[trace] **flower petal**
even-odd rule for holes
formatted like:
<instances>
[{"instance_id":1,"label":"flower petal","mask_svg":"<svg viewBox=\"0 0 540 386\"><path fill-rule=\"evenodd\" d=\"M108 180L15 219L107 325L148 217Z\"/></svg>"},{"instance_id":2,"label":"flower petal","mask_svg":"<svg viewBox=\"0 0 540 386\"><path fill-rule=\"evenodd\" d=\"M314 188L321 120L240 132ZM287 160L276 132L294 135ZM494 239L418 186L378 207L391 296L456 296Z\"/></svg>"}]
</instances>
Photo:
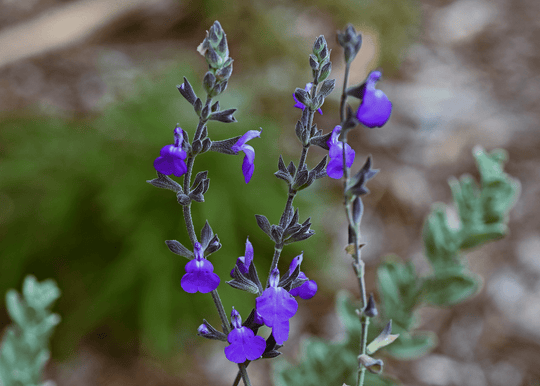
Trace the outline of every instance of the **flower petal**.
<instances>
[{"instance_id":1,"label":"flower petal","mask_svg":"<svg viewBox=\"0 0 540 386\"><path fill-rule=\"evenodd\" d=\"M181 286L186 292L191 293L199 292L204 293L210 292L216 289L220 282L219 276L213 272L213 265L208 260L204 259L200 260L195 259L188 262L185 267L186 273L181 280Z\"/></svg>"},{"instance_id":2,"label":"flower petal","mask_svg":"<svg viewBox=\"0 0 540 386\"><path fill-rule=\"evenodd\" d=\"M280 321L275 323L272 329L272 333L277 344L282 344L288 339L289 333L289 321L287 320L283 320L285 321Z\"/></svg>"},{"instance_id":3,"label":"flower petal","mask_svg":"<svg viewBox=\"0 0 540 386\"><path fill-rule=\"evenodd\" d=\"M246 142L256 137L260 137L261 131L257 130L250 130L243 135L239 138L239 139L231 148L231 150L237 153L238 152L242 150Z\"/></svg>"},{"instance_id":4,"label":"flower petal","mask_svg":"<svg viewBox=\"0 0 540 386\"><path fill-rule=\"evenodd\" d=\"M248 183L252 177L254 170L254 163L255 153L253 148L249 145L244 145L242 149L244 151L245 155L242 166L242 172L244 176L245 181L246 185Z\"/></svg>"},{"instance_id":5,"label":"flower petal","mask_svg":"<svg viewBox=\"0 0 540 386\"><path fill-rule=\"evenodd\" d=\"M327 175L331 178L335 179L339 179L343 177L343 163L341 159L336 157L337 158L331 158L327 166Z\"/></svg>"},{"instance_id":6,"label":"flower petal","mask_svg":"<svg viewBox=\"0 0 540 386\"><path fill-rule=\"evenodd\" d=\"M294 298L284 289L281 287L270 287L265 290L261 296L256 299L256 307L257 311L264 321L265 325L272 327L277 323L281 321L290 319L298 311L298 304Z\"/></svg>"},{"instance_id":7,"label":"flower petal","mask_svg":"<svg viewBox=\"0 0 540 386\"><path fill-rule=\"evenodd\" d=\"M298 296L303 299L306 300L311 299L316 293L318 288L316 283L314 280L310 280L300 285L302 286L292 289L291 288L290 294L294 296Z\"/></svg>"}]
</instances>

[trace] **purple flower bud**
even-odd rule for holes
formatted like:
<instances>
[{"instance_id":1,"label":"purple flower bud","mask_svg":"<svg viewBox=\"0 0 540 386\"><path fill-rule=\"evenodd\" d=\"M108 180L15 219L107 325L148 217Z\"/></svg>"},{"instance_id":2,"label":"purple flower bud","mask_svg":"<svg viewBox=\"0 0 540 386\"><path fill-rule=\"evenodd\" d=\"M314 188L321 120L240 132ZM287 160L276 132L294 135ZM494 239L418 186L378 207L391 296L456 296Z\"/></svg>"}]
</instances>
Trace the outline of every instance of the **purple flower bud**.
<instances>
[{"instance_id":1,"label":"purple flower bud","mask_svg":"<svg viewBox=\"0 0 540 386\"><path fill-rule=\"evenodd\" d=\"M383 126L389 120L392 110L392 104L384 92L375 88L376 82L380 79L382 75L380 71L372 71L368 76L363 90L362 101L356 113L356 118L364 125L370 128L379 127Z\"/></svg>"},{"instance_id":2,"label":"purple flower bud","mask_svg":"<svg viewBox=\"0 0 540 386\"><path fill-rule=\"evenodd\" d=\"M297 99L294 93L293 92L293 97L296 103L295 103L294 107L302 109L305 109L306 106ZM313 85L312 83L307 83L305 87L305 91L309 93ZM317 111L322 115L323 114L322 109L319 108Z\"/></svg>"},{"instance_id":3,"label":"purple flower bud","mask_svg":"<svg viewBox=\"0 0 540 386\"><path fill-rule=\"evenodd\" d=\"M250 180L254 171L254 164L255 152L252 146L246 144L246 142L256 137L260 137L261 131L254 130L250 130L241 137L239 139L230 149L236 154L240 151L244 151L245 155L242 166L242 170L245 180L246 185Z\"/></svg>"},{"instance_id":4,"label":"purple flower bud","mask_svg":"<svg viewBox=\"0 0 540 386\"><path fill-rule=\"evenodd\" d=\"M231 321L234 328L241 328L242 326L242 320L240 314L233 308L231 314Z\"/></svg>"},{"instance_id":5,"label":"purple flower bud","mask_svg":"<svg viewBox=\"0 0 540 386\"><path fill-rule=\"evenodd\" d=\"M279 272L276 267L271 273L269 282L270 287L265 290L261 296L256 299L256 307L257 311L262 318L265 325L272 327L272 332L277 344L281 344L288 339L289 331L289 320L297 312L298 304L294 298L282 287L277 287L279 280Z\"/></svg>"},{"instance_id":6,"label":"purple flower bud","mask_svg":"<svg viewBox=\"0 0 540 386\"><path fill-rule=\"evenodd\" d=\"M160 157L156 158L154 162L154 168L162 174L167 175L173 174L177 177L179 177L187 172L187 167L184 160L187 156L186 152L182 149L183 131L180 127L176 127L174 131L175 141L174 145L167 145L162 148L160 152Z\"/></svg>"},{"instance_id":7,"label":"purple flower bud","mask_svg":"<svg viewBox=\"0 0 540 386\"><path fill-rule=\"evenodd\" d=\"M198 335L203 336L210 335L211 332L205 324L202 324L198 327L197 332L198 330Z\"/></svg>"},{"instance_id":8,"label":"purple flower bud","mask_svg":"<svg viewBox=\"0 0 540 386\"><path fill-rule=\"evenodd\" d=\"M259 336L255 336L254 332L250 328L241 326L241 318L238 312L233 308L231 315L233 329L228 335L227 340L231 344L224 349L225 355L229 361L236 363L242 363L248 360L254 360L260 358L264 352L266 347L266 343L263 337Z\"/></svg>"},{"instance_id":9,"label":"purple flower bud","mask_svg":"<svg viewBox=\"0 0 540 386\"><path fill-rule=\"evenodd\" d=\"M241 273L245 275L249 273L249 267L253 260L254 254L253 246L249 240L249 236L246 241L245 251L245 255L238 258L236 264L238 267ZM234 268L231 272L231 277L233 277Z\"/></svg>"},{"instance_id":10,"label":"purple flower bud","mask_svg":"<svg viewBox=\"0 0 540 386\"><path fill-rule=\"evenodd\" d=\"M291 262L289 269L289 275L290 273L291 275L298 265L300 265L303 260L303 253L301 253L301 254L295 257Z\"/></svg>"},{"instance_id":11,"label":"purple flower bud","mask_svg":"<svg viewBox=\"0 0 540 386\"><path fill-rule=\"evenodd\" d=\"M279 271L277 268L274 268L270 274L269 283L270 287L277 287L277 284L278 286L280 276Z\"/></svg>"},{"instance_id":12,"label":"purple flower bud","mask_svg":"<svg viewBox=\"0 0 540 386\"><path fill-rule=\"evenodd\" d=\"M327 175L332 178L337 179L342 178L343 174L343 143L337 139L341 130L341 126L337 125L333 130L330 139L326 142L329 147L329 154L330 160L327 166ZM351 167L354 161L355 156L355 152L347 143L345 149L346 157L346 161L347 167Z\"/></svg>"},{"instance_id":13,"label":"purple flower bud","mask_svg":"<svg viewBox=\"0 0 540 386\"><path fill-rule=\"evenodd\" d=\"M186 272L181 280L181 286L186 292L191 293L199 292L204 293L210 292L216 289L220 282L219 276L213 272L213 265L209 261L205 259L202 246L196 241L194 253L196 258L187 263L185 267Z\"/></svg>"}]
</instances>

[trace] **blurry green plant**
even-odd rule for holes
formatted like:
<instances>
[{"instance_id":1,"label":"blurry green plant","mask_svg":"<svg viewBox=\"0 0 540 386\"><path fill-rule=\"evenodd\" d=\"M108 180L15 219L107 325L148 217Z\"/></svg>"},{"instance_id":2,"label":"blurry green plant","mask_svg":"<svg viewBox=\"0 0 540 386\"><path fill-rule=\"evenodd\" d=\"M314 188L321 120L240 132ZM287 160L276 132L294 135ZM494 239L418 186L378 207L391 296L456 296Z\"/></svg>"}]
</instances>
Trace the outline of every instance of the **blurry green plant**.
<instances>
[{"instance_id":1,"label":"blurry green plant","mask_svg":"<svg viewBox=\"0 0 540 386\"><path fill-rule=\"evenodd\" d=\"M54 328L60 321L60 316L50 312L50 308L60 295L60 291L54 281L49 279L39 283L34 276L29 275L25 278L22 291L23 297L15 290L9 290L6 295L6 303L8 312L14 324L7 328L0 347L0 385L7 386L43 386L55 384L50 381L42 383L42 371L51 354L48 348L49 340Z\"/></svg>"},{"instance_id":2,"label":"blurry green plant","mask_svg":"<svg viewBox=\"0 0 540 386\"><path fill-rule=\"evenodd\" d=\"M414 331L419 319L417 309L424 304L432 306L447 307L463 302L476 294L482 286L482 279L470 271L460 256L460 251L479 246L489 241L500 239L507 233L508 212L518 199L521 184L504 173L503 166L508 154L500 148L489 153L478 147L473 150L481 178L481 187L477 185L471 176L465 175L458 180L452 177L449 181L460 223L453 227L448 222L446 205L439 203L434 205L424 224L423 237L426 257L433 271L430 275L419 277L412 262L405 263L395 256L387 257L378 269L378 286L381 299L380 306L381 316L373 319L377 327L369 329L368 342L373 340L384 327L378 320L393 320L392 332L399 333L399 338L385 349L386 354L399 360L411 360L425 355L437 345L437 339L434 333L429 331ZM361 335L361 326L357 313L360 306L348 293L342 292L337 296L337 312L346 329L346 337L341 343L330 343L314 338L305 341L300 356L303 360L295 367L282 362L275 367L274 377L277 385L298 386L354 384L358 365L358 348ZM397 381L367 373L366 385L393 385Z\"/></svg>"}]
</instances>

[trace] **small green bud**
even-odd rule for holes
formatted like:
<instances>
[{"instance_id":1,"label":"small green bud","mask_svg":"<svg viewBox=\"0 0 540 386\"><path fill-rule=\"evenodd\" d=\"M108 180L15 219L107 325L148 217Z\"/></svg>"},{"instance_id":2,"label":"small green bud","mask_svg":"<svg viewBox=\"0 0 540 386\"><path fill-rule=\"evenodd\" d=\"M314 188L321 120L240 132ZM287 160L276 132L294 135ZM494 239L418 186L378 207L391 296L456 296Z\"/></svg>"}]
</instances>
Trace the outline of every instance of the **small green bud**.
<instances>
[{"instance_id":1,"label":"small green bud","mask_svg":"<svg viewBox=\"0 0 540 386\"><path fill-rule=\"evenodd\" d=\"M210 94L212 89L214 88L216 82L216 78L213 73L209 71L209 72L206 73L203 80L203 85L205 90L207 94Z\"/></svg>"},{"instance_id":2,"label":"small green bud","mask_svg":"<svg viewBox=\"0 0 540 386\"><path fill-rule=\"evenodd\" d=\"M319 64L317 58L312 54L310 54L309 62L312 69L313 70L318 70L319 68Z\"/></svg>"},{"instance_id":3,"label":"small green bud","mask_svg":"<svg viewBox=\"0 0 540 386\"><path fill-rule=\"evenodd\" d=\"M318 81L319 83L322 82L327 79L331 72L332 66L330 61L329 61L324 65L323 65L321 69L318 77Z\"/></svg>"},{"instance_id":4,"label":"small green bud","mask_svg":"<svg viewBox=\"0 0 540 386\"><path fill-rule=\"evenodd\" d=\"M193 104L195 112L196 112L198 116L200 116L202 109L202 102L200 98L198 98L194 101L196 102Z\"/></svg>"}]
</instances>

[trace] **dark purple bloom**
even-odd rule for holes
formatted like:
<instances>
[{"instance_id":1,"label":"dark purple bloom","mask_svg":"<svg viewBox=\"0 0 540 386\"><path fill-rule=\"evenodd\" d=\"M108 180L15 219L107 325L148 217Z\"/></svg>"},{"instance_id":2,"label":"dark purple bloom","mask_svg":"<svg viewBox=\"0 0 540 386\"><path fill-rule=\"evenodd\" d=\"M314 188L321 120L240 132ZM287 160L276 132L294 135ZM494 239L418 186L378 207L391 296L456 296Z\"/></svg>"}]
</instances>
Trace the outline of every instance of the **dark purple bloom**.
<instances>
[{"instance_id":1,"label":"dark purple bloom","mask_svg":"<svg viewBox=\"0 0 540 386\"><path fill-rule=\"evenodd\" d=\"M243 327L241 323L241 318L238 312L233 308L231 315L231 320L233 325L233 329L229 334L227 338L230 345L224 349L225 355L229 361L236 363L242 363L248 360L254 360L260 358L265 350L266 346L266 343L264 338L260 336L255 336L254 332L247 327Z\"/></svg>"},{"instance_id":2,"label":"dark purple bloom","mask_svg":"<svg viewBox=\"0 0 540 386\"><path fill-rule=\"evenodd\" d=\"M186 292L191 293L199 292L204 293L210 292L216 289L220 282L219 276L213 272L213 265L208 260L204 258L204 252L200 243L196 242L194 252L195 258L187 263L185 267L186 272L181 280L181 286Z\"/></svg>"},{"instance_id":3,"label":"dark purple bloom","mask_svg":"<svg viewBox=\"0 0 540 386\"><path fill-rule=\"evenodd\" d=\"M253 247L251 243L248 238L247 238L245 246L245 255L238 258L236 264L241 273L245 275L248 274L250 265L253 260L254 254ZM231 277L233 277L234 268L231 272Z\"/></svg>"},{"instance_id":4,"label":"dark purple bloom","mask_svg":"<svg viewBox=\"0 0 540 386\"><path fill-rule=\"evenodd\" d=\"M254 171L254 164L255 152L252 146L246 144L246 142L256 137L260 137L260 131L254 130L250 130L241 137L230 149L237 154L240 151L244 151L245 155L242 166L242 171L245 179L246 185L250 180Z\"/></svg>"},{"instance_id":5,"label":"dark purple bloom","mask_svg":"<svg viewBox=\"0 0 540 386\"><path fill-rule=\"evenodd\" d=\"M340 179L343 175L343 143L337 139L341 130L341 126L337 125L333 130L330 139L326 142L329 147L329 154L330 160L327 166L327 175L332 178L336 179ZM346 159L346 165L350 168L354 161L355 156L355 152L347 143L345 147Z\"/></svg>"},{"instance_id":6,"label":"dark purple bloom","mask_svg":"<svg viewBox=\"0 0 540 386\"><path fill-rule=\"evenodd\" d=\"M272 327L272 332L277 344L281 344L288 339L289 331L289 320L297 312L298 304L294 298L283 288L277 286L279 282L279 272L276 267L271 273L269 282L270 286L265 290L261 296L256 299L256 310L262 318L265 325Z\"/></svg>"},{"instance_id":7,"label":"dark purple bloom","mask_svg":"<svg viewBox=\"0 0 540 386\"><path fill-rule=\"evenodd\" d=\"M376 82L380 79L382 75L380 71L372 71L368 76L363 90L362 101L357 111L356 116L360 123L370 128L379 127L383 126L389 119L392 111L392 104L384 92L375 88Z\"/></svg>"},{"instance_id":8,"label":"dark purple bloom","mask_svg":"<svg viewBox=\"0 0 540 386\"><path fill-rule=\"evenodd\" d=\"M302 109L305 109L305 105L303 103L299 102L293 92L293 97L296 103L295 103L294 107ZM305 89L305 91L309 93L313 85L312 83L307 83ZM320 107L317 111L322 115L323 113L321 108Z\"/></svg>"},{"instance_id":9,"label":"dark purple bloom","mask_svg":"<svg viewBox=\"0 0 540 386\"><path fill-rule=\"evenodd\" d=\"M305 300L311 299L316 293L318 288L316 282L313 280L309 280L304 283L299 287L293 288L288 292L293 296L298 296ZM298 265L300 265L303 259L303 255L302 254L295 257L291 262L289 270L289 274L292 274ZM299 279L307 279L307 276L301 271L298 276Z\"/></svg>"},{"instance_id":10,"label":"dark purple bloom","mask_svg":"<svg viewBox=\"0 0 540 386\"><path fill-rule=\"evenodd\" d=\"M184 160L187 156L186 152L182 149L183 131L180 127L176 127L174 131L175 140L174 144L164 146L160 151L160 156L154 160L154 168L159 172L165 175L170 175L172 174L179 177L187 172L187 167Z\"/></svg>"}]
</instances>

